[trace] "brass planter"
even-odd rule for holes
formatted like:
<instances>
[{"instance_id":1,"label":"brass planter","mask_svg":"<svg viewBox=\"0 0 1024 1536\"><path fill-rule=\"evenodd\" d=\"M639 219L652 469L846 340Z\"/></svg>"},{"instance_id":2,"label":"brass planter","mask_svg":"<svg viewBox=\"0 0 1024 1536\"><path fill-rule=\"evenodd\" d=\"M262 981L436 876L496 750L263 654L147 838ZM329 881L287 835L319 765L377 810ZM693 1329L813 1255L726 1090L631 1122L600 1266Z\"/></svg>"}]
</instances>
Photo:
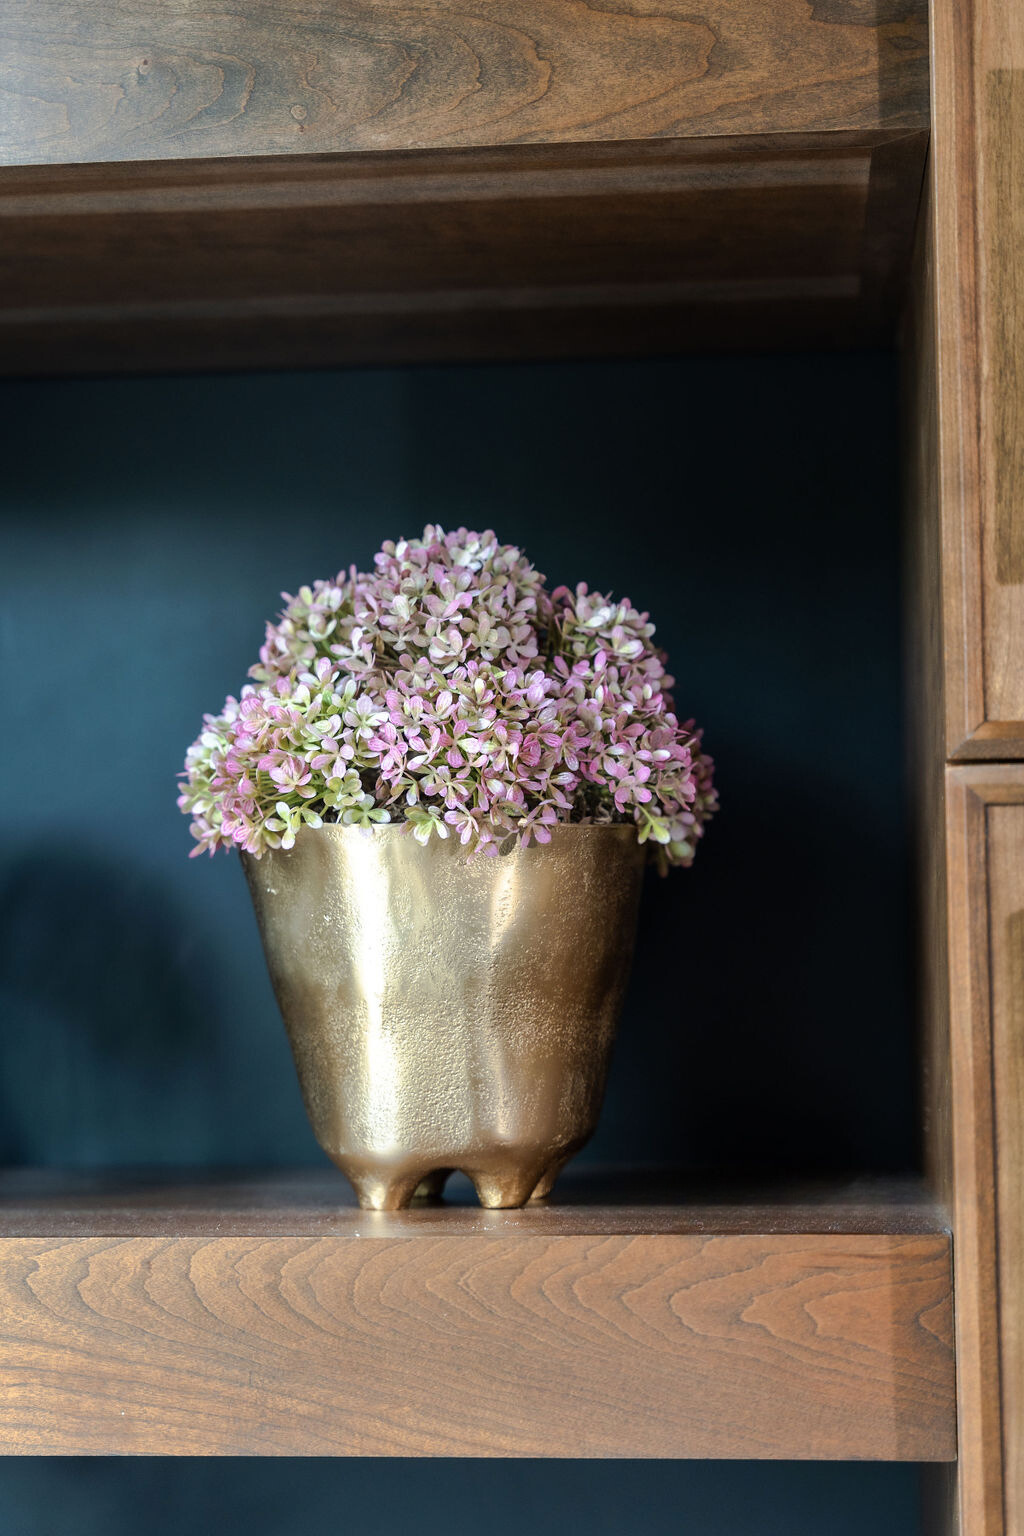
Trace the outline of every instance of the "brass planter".
<instances>
[{"instance_id":1,"label":"brass planter","mask_svg":"<svg viewBox=\"0 0 1024 1536\"><path fill-rule=\"evenodd\" d=\"M274 989L288 1032L308 1114L319 1143L350 1180L363 1208L398 1209L418 1192L438 1194L452 1170L466 1172L485 1207L512 1207L548 1193L560 1169L593 1133L603 1096L609 1055L632 955L644 855L630 826L555 827L551 843L493 858L468 858L454 839L422 846L395 825L368 830L331 825L299 832L294 848L243 859Z\"/></svg>"}]
</instances>

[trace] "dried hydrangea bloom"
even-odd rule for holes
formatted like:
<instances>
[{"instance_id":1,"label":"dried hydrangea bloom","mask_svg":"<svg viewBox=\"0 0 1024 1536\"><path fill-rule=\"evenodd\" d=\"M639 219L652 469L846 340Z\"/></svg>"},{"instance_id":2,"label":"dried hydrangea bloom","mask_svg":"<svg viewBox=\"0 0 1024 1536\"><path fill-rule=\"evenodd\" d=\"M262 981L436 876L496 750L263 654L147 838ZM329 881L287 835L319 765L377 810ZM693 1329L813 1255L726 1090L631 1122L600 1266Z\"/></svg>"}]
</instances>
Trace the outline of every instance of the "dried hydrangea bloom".
<instances>
[{"instance_id":1,"label":"dried hydrangea bloom","mask_svg":"<svg viewBox=\"0 0 1024 1536\"><path fill-rule=\"evenodd\" d=\"M515 547L499 545L494 534L426 527L422 538L385 543L370 574L352 570L289 595L278 622L270 624L250 684L205 726L187 756L179 807L191 817L197 852L236 845L259 857L265 848L291 847L300 828L330 821L362 825L401 820L419 841L454 836L472 851L494 854L505 843L545 842L557 822L634 822L641 842L652 840L662 866L688 863L716 802L711 759L701 752L701 733L676 717L663 655L654 645L649 615L581 585L548 592L543 577Z\"/></svg>"}]
</instances>

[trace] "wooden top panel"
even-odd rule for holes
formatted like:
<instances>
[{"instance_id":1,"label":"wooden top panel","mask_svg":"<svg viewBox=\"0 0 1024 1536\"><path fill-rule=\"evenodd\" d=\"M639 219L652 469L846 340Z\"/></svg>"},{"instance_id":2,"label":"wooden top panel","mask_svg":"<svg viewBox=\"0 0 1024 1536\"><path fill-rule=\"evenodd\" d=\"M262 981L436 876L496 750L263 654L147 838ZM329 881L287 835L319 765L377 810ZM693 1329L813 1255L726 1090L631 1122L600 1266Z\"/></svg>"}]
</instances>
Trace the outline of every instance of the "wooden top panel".
<instances>
[{"instance_id":1,"label":"wooden top panel","mask_svg":"<svg viewBox=\"0 0 1024 1536\"><path fill-rule=\"evenodd\" d=\"M0 1237L213 1236L236 1235L368 1238L464 1237L468 1235L562 1237L671 1234L919 1234L945 1231L943 1216L917 1180L879 1180L793 1189L700 1187L661 1171L630 1173L572 1171L563 1177L551 1201L513 1211L485 1211L478 1206L467 1183L456 1178L449 1187L455 1199L398 1213L360 1211L342 1175L326 1170L231 1175L128 1173L96 1174L14 1169L0 1175Z\"/></svg>"},{"instance_id":2,"label":"wooden top panel","mask_svg":"<svg viewBox=\"0 0 1024 1536\"><path fill-rule=\"evenodd\" d=\"M488 0L469 6L449 0L316 0L312 3L208 0L202 6L170 7L146 0L3 0L0 15L0 163L19 164L403 149L884 128L894 133L923 130L927 120L927 6L924 0L700 0L622 0L598 6L573 0Z\"/></svg>"}]
</instances>

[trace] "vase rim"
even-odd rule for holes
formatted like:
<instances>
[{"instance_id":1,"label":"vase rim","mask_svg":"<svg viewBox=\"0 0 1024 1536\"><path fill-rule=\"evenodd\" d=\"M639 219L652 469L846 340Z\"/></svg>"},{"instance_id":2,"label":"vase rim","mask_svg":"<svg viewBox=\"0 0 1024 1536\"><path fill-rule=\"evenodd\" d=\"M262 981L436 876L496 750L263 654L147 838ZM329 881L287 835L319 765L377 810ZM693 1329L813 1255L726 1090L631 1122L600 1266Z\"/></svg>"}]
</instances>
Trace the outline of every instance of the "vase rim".
<instances>
[{"instance_id":1,"label":"vase rim","mask_svg":"<svg viewBox=\"0 0 1024 1536\"><path fill-rule=\"evenodd\" d=\"M410 835L403 830L409 825L406 820L396 820L386 823L378 823L369 827L347 824L340 822L324 822L320 828L304 827L302 831L342 833L397 834ZM603 832L630 833L635 836L637 831L636 823L630 822L602 823L594 822L557 822L547 829L554 834L593 832Z\"/></svg>"},{"instance_id":2,"label":"vase rim","mask_svg":"<svg viewBox=\"0 0 1024 1536\"><path fill-rule=\"evenodd\" d=\"M342 835L352 836L374 837L380 840L412 837L406 821L396 821L367 827L334 822L325 822L318 828L302 827L297 835L305 841L312 836L319 837L326 833L333 839ZM647 853L646 846L638 842L636 824L629 822L607 823L585 822L581 823L559 822L549 828L553 840L578 835L614 835L618 841L627 838L636 843L637 849ZM451 835L445 840L432 836L428 844L420 844L425 848L460 848L459 839ZM533 838L526 852L545 849L551 845ZM241 857L247 861L255 857L240 849ZM276 850L284 853L290 850Z\"/></svg>"}]
</instances>

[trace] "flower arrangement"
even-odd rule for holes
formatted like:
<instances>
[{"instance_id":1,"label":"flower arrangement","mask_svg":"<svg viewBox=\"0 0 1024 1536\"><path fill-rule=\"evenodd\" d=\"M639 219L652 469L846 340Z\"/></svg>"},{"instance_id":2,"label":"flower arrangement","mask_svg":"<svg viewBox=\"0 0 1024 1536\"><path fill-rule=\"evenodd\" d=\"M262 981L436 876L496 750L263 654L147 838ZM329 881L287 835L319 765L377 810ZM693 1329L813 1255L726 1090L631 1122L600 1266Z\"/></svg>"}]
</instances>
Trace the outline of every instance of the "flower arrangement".
<instances>
[{"instance_id":1,"label":"flower arrangement","mask_svg":"<svg viewBox=\"0 0 1024 1536\"><path fill-rule=\"evenodd\" d=\"M706 821L716 807L712 759L701 752L701 732L676 718L663 654L653 646L649 615L581 585L553 590L517 548L499 544L494 534L426 527L422 538L385 542L368 575L355 570L300 589L273 624L239 698L229 697L219 716L205 715L203 730L187 755L179 807L192 817L193 854L236 845L257 858L267 849L292 847L298 830L330 822L366 826L401 820L420 843L453 835L471 850L493 855L508 846L548 841L556 823L636 823L639 842L651 841L661 866L690 864Z\"/></svg>"}]
</instances>

